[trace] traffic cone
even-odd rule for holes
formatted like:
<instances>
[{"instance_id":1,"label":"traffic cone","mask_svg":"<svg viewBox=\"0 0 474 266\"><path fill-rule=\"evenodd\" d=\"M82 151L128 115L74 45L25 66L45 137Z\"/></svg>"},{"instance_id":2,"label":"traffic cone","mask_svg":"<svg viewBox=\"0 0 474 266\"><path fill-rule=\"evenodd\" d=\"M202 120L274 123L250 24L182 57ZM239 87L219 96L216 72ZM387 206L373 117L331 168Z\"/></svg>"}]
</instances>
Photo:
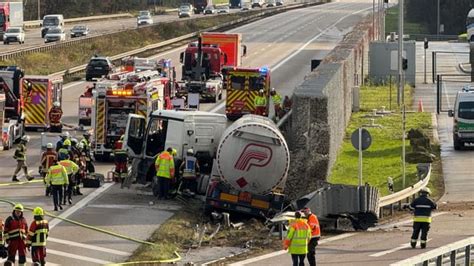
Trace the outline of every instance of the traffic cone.
<instances>
[{"instance_id":1,"label":"traffic cone","mask_svg":"<svg viewBox=\"0 0 474 266\"><path fill-rule=\"evenodd\" d=\"M423 104L422 99L419 99L418 106L418 112L424 112Z\"/></svg>"}]
</instances>

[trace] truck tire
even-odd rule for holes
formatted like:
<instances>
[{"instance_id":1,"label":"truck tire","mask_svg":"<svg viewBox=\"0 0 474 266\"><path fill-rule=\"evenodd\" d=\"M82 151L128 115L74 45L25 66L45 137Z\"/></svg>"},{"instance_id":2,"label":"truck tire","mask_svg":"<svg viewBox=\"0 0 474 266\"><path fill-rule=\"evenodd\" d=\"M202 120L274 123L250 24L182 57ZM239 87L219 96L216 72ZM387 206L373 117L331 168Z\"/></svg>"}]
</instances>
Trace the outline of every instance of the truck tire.
<instances>
[{"instance_id":1,"label":"truck tire","mask_svg":"<svg viewBox=\"0 0 474 266\"><path fill-rule=\"evenodd\" d=\"M454 138L453 141L454 150L460 150L463 145L462 141L461 143L457 138Z\"/></svg>"}]
</instances>

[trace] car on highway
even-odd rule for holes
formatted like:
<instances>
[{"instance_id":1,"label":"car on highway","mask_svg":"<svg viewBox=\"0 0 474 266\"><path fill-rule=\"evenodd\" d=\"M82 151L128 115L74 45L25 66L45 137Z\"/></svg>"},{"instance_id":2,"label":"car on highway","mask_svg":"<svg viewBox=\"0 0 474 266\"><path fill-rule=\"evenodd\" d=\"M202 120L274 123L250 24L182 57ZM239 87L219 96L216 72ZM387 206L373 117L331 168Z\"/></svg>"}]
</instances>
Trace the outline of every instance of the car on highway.
<instances>
[{"instance_id":1,"label":"car on highway","mask_svg":"<svg viewBox=\"0 0 474 266\"><path fill-rule=\"evenodd\" d=\"M470 144L474 143L474 86L468 84L463 87L461 91L457 92L453 110L448 110L448 116L453 118L453 145L455 150L459 150L463 147L466 142Z\"/></svg>"},{"instance_id":2,"label":"car on highway","mask_svg":"<svg viewBox=\"0 0 474 266\"><path fill-rule=\"evenodd\" d=\"M251 4L246 2L246 3L243 4L241 8L241 11L245 11L250 10L252 9L252 5Z\"/></svg>"},{"instance_id":3,"label":"car on highway","mask_svg":"<svg viewBox=\"0 0 474 266\"><path fill-rule=\"evenodd\" d=\"M216 14L217 12L216 8L214 6L210 5L205 8L203 13L204 15L209 14Z\"/></svg>"},{"instance_id":4,"label":"car on highway","mask_svg":"<svg viewBox=\"0 0 474 266\"><path fill-rule=\"evenodd\" d=\"M8 44L11 42L18 42L19 44L23 44L25 39L25 33L22 27L10 27L4 32L3 37L3 42L4 44Z\"/></svg>"},{"instance_id":5,"label":"car on highway","mask_svg":"<svg viewBox=\"0 0 474 266\"><path fill-rule=\"evenodd\" d=\"M65 41L66 39L66 35L63 29L58 27L54 28L50 28L47 32L44 38L45 38L44 41L45 43L59 41Z\"/></svg>"},{"instance_id":6,"label":"car on highway","mask_svg":"<svg viewBox=\"0 0 474 266\"><path fill-rule=\"evenodd\" d=\"M187 17L191 17L192 16L192 12L193 12L189 5L184 5L180 6L180 7L178 11L178 14L179 18Z\"/></svg>"},{"instance_id":7,"label":"car on highway","mask_svg":"<svg viewBox=\"0 0 474 266\"><path fill-rule=\"evenodd\" d=\"M275 7L276 5L276 0L268 0L266 1L267 7Z\"/></svg>"},{"instance_id":8,"label":"car on highway","mask_svg":"<svg viewBox=\"0 0 474 266\"><path fill-rule=\"evenodd\" d=\"M226 13L230 13L230 9L229 6L221 6L217 7L217 13L219 14Z\"/></svg>"},{"instance_id":9,"label":"car on highway","mask_svg":"<svg viewBox=\"0 0 474 266\"><path fill-rule=\"evenodd\" d=\"M284 0L276 0L276 6L282 6L284 4Z\"/></svg>"},{"instance_id":10,"label":"car on highway","mask_svg":"<svg viewBox=\"0 0 474 266\"><path fill-rule=\"evenodd\" d=\"M93 56L90 60L86 67L86 81L90 81L94 78L99 78L103 76L105 76L112 72L114 66L108 57L97 56Z\"/></svg>"},{"instance_id":11,"label":"car on highway","mask_svg":"<svg viewBox=\"0 0 474 266\"><path fill-rule=\"evenodd\" d=\"M149 25L153 24L153 20L151 16L152 15L142 15L137 17L137 24L138 26L145 25Z\"/></svg>"},{"instance_id":12,"label":"car on highway","mask_svg":"<svg viewBox=\"0 0 474 266\"><path fill-rule=\"evenodd\" d=\"M86 36L89 34L89 28L85 25L75 25L70 31L70 37L72 38Z\"/></svg>"}]
</instances>

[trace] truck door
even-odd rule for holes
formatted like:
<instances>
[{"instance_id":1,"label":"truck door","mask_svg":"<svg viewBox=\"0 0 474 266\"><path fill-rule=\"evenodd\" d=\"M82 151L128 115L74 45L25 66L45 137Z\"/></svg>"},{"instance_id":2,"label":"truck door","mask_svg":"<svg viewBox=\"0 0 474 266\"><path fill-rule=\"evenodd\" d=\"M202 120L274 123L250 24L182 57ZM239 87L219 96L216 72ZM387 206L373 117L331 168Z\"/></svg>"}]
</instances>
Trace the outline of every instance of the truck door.
<instances>
[{"instance_id":1,"label":"truck door","mask_svg":"<svg viewBox=\"0 0 474 266\"><path fill-rule=\"evenodd\" d=\"M143 157L143 144L145 136L145 130L146 122L145 117L138 115L133 114L129 114L128 117L127 123L124 140L125 148L132 157L136 157L140 158Z\"/></svg>"}]
</instances>

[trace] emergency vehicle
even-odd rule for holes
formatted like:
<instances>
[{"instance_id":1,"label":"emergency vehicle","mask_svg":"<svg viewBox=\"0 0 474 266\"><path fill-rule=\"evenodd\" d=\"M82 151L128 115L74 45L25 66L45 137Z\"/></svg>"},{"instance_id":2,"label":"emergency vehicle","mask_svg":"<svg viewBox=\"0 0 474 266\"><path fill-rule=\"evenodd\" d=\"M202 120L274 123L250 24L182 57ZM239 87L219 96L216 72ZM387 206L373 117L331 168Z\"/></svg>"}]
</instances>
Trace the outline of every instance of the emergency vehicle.
<instances>
[{"instance_id":1,"label":"emergency vehicle","mask_svg":"<svg viewBox=\"0 0 474 266\"><path fill-rule=\"evenodd\" d=\"M59 102L61 108L62 106L62 94L63 80L62 76L25 76L22 80L21 84L22 86L23 105L24 123L26 130L46 131L49 127L49 112L52 107L54 102Z\"/></svg>"},{"instance_id":2,"label":"emergency vehicle","mask_svg":"<svg viewBox=\"0 0 474 266\"><path fill-rule=\"evenodd\" d=\"M260 90L263 89L265 97L269 98L270 86L270 70L268 67L250 68L232 67L234 68L227 68L223 69L226 93L226 104L225 108L226 116L231 120L235 120L246 114L251 114L255 112L254 100ZM269 102L267 99L267 111Z\"/></svg>"},{"instance_id":3,"label":"emergency vehicle","mask_svg":"<svg viewBox=\"0 0 474 266\"><path fill-rule=\"evenodd\" d=\"M1 129L2 129L1 144L4 150L10 149L15 142L19 141L24 134L23 113L23 99L21 89L21 80L24 76L24 71L20 68L16 66L0 66L0 93L2 93L5 99L3 104L0 109L3 114L2 124Z\"/></svg>"},{"instance_id":4,"label":"emergency vehicle","mask_svg":"<svg viewBox=\"0 0 474 266\"><path fill-rule=\"evenodd\" d=\"M172 108L169 101L171 90L170 78L162 77L158 71L144 71L139 73L132 72L128 75L126 80L114 81L106 80L96 83L92 98L92 116L91 114L93 132L92 137L92 151L96 160L107 160L113 151L115 143L125 131L128 114L138 114L147 117L152 111Z\"/></svg>"}]
</instances>

